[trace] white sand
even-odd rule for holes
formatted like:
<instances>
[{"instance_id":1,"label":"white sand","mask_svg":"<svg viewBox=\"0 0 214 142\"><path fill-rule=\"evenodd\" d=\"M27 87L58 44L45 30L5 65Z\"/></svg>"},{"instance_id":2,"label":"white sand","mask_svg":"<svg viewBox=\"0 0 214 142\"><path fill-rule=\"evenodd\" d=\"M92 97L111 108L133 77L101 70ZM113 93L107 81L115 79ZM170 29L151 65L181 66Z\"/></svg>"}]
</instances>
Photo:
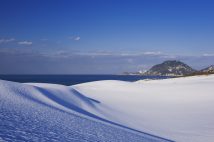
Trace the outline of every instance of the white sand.
<instances>
[{"instance_id":1,"label":"white sand","mask_svg":"<svg viewBox=\"0 0 214 142\"><path fill-rule=\"evenodd\" d=\"M145 81L137 81L136 83L132 83L119 81L100 81L76 85L73 87L87 96L100 101L102 105L100 108L106 117L108 119L127 126L146 132L167 138L178 141L209 142L213 142L214 140L214 75L210 75L208 76L199 76L161 80Z\"/></svg>"},{"instance_id":2,"label":"white sand","mask_svg":"<svg viewBox=\"0 0 214 142\"><path fill-rule=\"evenodd\" d=\"M3 123L0 123L0 139L8 138L9 141L22 137L27 141L30 135L35 139L44 137L44 140L67 140L76 139L79 141L84 140L104 141L108 140L113 141L130 141L131 138L134 141L165 141L162 139L155 138L142 134L137 134L131 130L124 128L120 128L111 123L103 122L95 117L91 118L87 113L93 114L100 117L134 129L164 138L181 142L214 142L214 75L208 76L196 76L192 77L145 81L129 82L108 80L104 81L91 82L72 86L67 86L54 84L32 83L24 84L0 80L0 119ZM49 136L49 129L54 132L55 136ZM69 135L66 133L73 133Z\"/></svg>"}]
</instances>

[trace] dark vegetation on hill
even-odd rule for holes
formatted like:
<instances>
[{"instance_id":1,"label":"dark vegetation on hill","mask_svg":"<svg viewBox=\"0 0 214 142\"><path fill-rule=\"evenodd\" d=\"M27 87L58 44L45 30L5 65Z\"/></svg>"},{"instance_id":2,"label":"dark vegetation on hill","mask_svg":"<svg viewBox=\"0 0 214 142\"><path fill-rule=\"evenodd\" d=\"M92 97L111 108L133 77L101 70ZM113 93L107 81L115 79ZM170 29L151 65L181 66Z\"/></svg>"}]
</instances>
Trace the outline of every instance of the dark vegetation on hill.
<instances>
[{"instance_id":1,"label":"dark vegetation on hill","mask_svg":"<svg viewBox=\"0 0 214 142\"><path fill-rule=\"evenodd\" d=\"M208 67L201 70L196 70L184 63L180 61L174 60L169 60L159 64L155 65L152 67L147 71L142 73L142 72L131 73L127 72L123 74L128 75L138 75L155 76L170 76L174 77L179 76L188 76L199 75L203 75L214 74L214 65L212 65Z\"/></svg>"},{"instance_id":2,"label":"dark vegetation on hill","mask_svg":"<svg viewBox=\"0 0 214 142\"><path fill-rule=\"evenodd\" d=\"M166 61L160 64L155 65L150 69L146 72L145 73L144 75L149 75L166 76L181 76L189 74L196 72L196 70L195 70L186 64L182 62L175 60L171 60L173 61Z\"/></svg>"}]
</instances>

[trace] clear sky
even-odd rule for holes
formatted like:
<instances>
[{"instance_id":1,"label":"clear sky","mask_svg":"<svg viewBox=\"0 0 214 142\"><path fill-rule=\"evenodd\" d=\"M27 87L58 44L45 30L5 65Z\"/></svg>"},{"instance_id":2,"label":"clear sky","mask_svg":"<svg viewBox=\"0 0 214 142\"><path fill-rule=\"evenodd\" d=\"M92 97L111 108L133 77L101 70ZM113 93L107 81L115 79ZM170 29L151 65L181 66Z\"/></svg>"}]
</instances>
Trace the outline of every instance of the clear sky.
<instances>
[{"instance_id":1,"label":"clear sky","mask_svg":"<svg viewBox=\"0 0 214 142\"><path fill-rule=\"evenodd\" d=\"M148 68L155 64L168 59L178 59L188 63L195 68L201 68L214 63L214 2L211 0L0 0L0 73L3 74L96 74L121 73L125 71L135 71Z\"/></svg>"}]
</instances>

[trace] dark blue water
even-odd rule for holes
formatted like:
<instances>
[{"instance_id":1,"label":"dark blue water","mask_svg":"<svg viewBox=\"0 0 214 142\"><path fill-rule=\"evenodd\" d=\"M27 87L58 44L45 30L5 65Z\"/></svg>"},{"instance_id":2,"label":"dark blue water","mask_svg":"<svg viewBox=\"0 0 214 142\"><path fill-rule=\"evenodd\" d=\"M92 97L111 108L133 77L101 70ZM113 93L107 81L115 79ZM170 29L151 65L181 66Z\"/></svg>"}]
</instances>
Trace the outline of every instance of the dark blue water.
<instances>
[{"instance_id":1,"label":"dark blue water","mask_svg":"<svg viewBox=\"0 0 214 142\"><path fill-rule=\"evenodd\" d=\"M88 82L94 81L105 80L112 80L131 81L135 81L145 79L164 79L169 77L157 76L148 76L130 75L0 75L0 79L5 80L18 82L22 83L31 82L47 83L60 84L67 85L71 85Z\"/></svg>"}]
</instances>

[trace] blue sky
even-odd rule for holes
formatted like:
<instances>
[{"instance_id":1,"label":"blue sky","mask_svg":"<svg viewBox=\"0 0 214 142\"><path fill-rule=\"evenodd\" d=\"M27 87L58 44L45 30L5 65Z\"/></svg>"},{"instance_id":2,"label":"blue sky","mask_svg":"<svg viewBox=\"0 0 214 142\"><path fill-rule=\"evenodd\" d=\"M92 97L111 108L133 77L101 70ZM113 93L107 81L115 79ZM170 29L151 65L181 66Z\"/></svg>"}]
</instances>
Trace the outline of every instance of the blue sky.
<instances>
[{"instance_id":1,"label":"blue sky","mask_svg":"<svg viewBox=\"0 0 214 142\"><path fill-rule=\"evenodd\" d=\"M178 59L183 61L198 69L214 63L214 20L213 16L214 12L214 2L210 0L125 0L18 0L0 0L0 60L0 74L96 74L121 73L125 71L135 71L149 68L153 65L162 61L172 59Z\"/></svg>"}]
</instances>

